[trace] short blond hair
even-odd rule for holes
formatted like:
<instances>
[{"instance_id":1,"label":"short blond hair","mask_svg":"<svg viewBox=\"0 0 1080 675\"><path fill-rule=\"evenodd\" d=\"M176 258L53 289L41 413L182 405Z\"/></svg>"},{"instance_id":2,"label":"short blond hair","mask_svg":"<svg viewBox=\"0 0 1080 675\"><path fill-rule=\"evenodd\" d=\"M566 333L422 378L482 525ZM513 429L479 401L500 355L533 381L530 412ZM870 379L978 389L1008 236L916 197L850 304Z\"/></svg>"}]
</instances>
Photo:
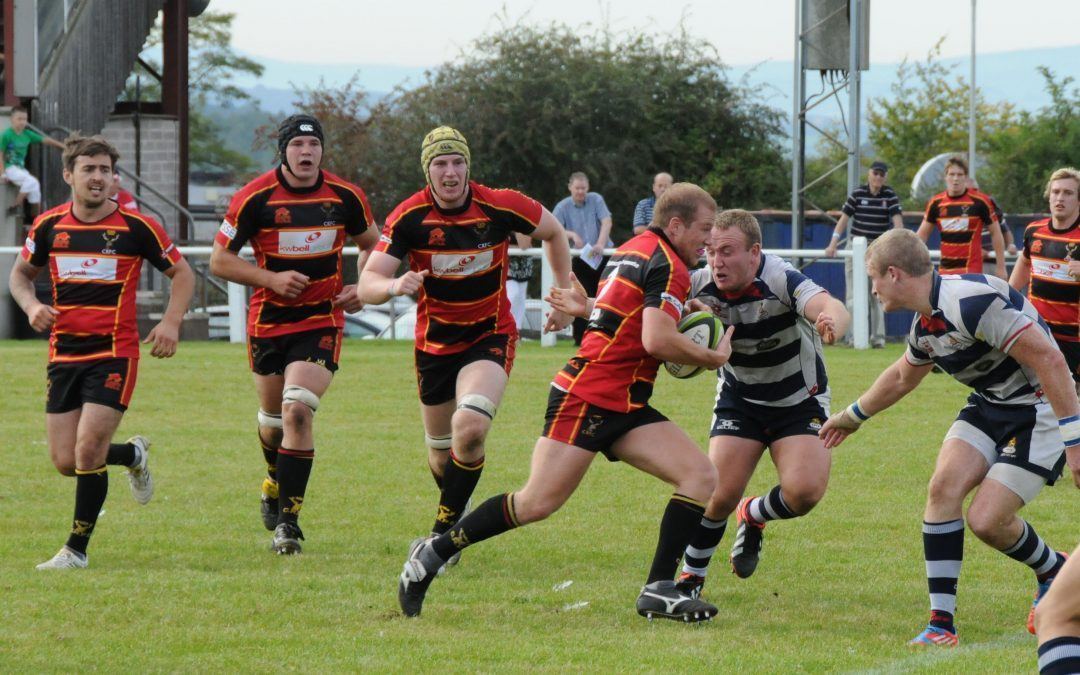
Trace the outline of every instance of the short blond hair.
<instances>
[{"instance_id":1,"label":"short blond hair","mask_svg":"<svg viewBox=\"0 0 1080 675\"><path fill-rule=\"evenodd\" d=\"M657 199L654 209L653 218L650 226L662 229L666 227L672 218L678 217L688 224L692 222L696 216L699 207L704 206L714 211L718 209L715 200L708 192L696 184L688 183L674 183Z\"/></svg>"},{"instance_id":2,"label":"short blond hair","mask_svg":"<svg viewBox=\"0 0 1080 675\"><path fill-rule=\"evenodd\" d=\"M1049 199L1051 185L1054 181L1068 179L1074 180L1077 184L1078 191L1080 188L1080 170L1072 167L1063 167L1054 171L1048 180L1044 194L1044 199Z\"/></svg>"},{"instance_id":3,"label":"short blond hair","mask_svg":"<svg viewBox=\"0 0 1080 675\"><path fill-rule=\"evenodd\" d=\"M933 269L928 248L922 240L912 231L900 228L887 231L871 243L867 250L867 265L879 276L883 275L890 266L895 267L913 276L922 276L930 273Z\"/></svg>"},{"instance_id":4,"label":"short blond hair","mask_svg":"<svg viewBox=\"0 0 1080 675\"><path fill-rule=\"evenodd\" d=\"M734 228L739 230L745 235L748 249L753 247L753 244L762 244L762 236L759 222L753 214L743 209L728 209L717 214L714 229L725 230Z\"/></svg>"}]
</instances>

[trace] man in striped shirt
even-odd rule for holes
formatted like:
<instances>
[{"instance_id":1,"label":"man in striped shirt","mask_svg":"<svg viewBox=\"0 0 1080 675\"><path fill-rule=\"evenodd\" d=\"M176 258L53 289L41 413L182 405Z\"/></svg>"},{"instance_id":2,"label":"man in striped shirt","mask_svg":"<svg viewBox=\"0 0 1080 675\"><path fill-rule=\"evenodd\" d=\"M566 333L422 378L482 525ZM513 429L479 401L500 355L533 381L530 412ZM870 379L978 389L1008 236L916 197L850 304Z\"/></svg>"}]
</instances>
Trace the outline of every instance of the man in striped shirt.
<instances>
[{"instance_id":1,"label":"man in striped shirt","mask_svg":"<svg viewBox=\"0 0 1080 675\"><path fill-rule=\"evenodd\" d=\"M825 494L832 458L816 434L829 414L830 395L822 353L822 342L831 343L845 332L851 318L842 303L778 256L761 252L761 229L755 217L747 211L735 209L720 213L706 246L707 267L692 273L690 297L716 313L725 325L734 327L731 357L720 373L710 434L709 457L719 471L719 481L686 552L678 584L685 593L699 596L709 563L725 531L728 516L735 510L738 529L731 555L732 569L742 579L754 573L758 562L764 526L770 520L794 518L808 513ZM765 496L743 498L743 493L767 447L781 479Z\"/></svg>"},{"instance_id":2,"label":"man in striped shirt","mask_svg":"<svg viewBox=\"0 0 1080 675\"><path fill-rule=\"evenodd\" d=\"M653 195L639 201L635 207L632 223L633 232L635 236L645 231L651 223L656 202L660 197L673 183L673 178L670 173L660 172L654 178L652 186Z\"/></svg>"},{"instance_id":3,"label":"man in striped shirt","mask_svg":"<svg viewBox=\"0 0 1080 675\"><path fill-rule=\"evenodd\" d=\"M853 236L862 236L872 241L891 228L903 228L902 214L899 198L893 189L885 184L888 168L884 162L876 161L871 164L866 184L855 189L849 196L842 209L842 214L837 223L825 252L828 257L835 257L838 246L850 222L850 234L846 240L846 249L851 250ZM884 315L877 303L871 302L869 319L871 346L880 349L885 343L885 332ZM852 262L849 257L845 262L845 276L846 302L849 312L853 310L852 289Z\"/></svg>"},{"instance_id":4,"label":"man in striped shirt","mask_svg":"<svg viewBox=\"0 0 1080 675\"><path fill-rule=\"evenodd\" d=\"M923 541L931 609L930 624L909 644L951 646L959 644L954 622L957 584L963 557L964 524L962 506L967 495L978 489L967 511L968 525L980 540L1033 569L1038 585L1027 628L1033 631L1033 611L1067 558L1051 549L1017 512L1036 497L1044 485L1053 483L1066 462L1080 487L1080 407L1063 357L1033 305L1001 279L979 274L941 276L934 272L926 245L912 232L900 229L883 235L868 250L867 265L874 292L886 311L907 310L917 312L909 332L907 352L877 378L872 387L846 409L830 417L820 432L827 448L835 447L871 416L891 406L916 388L934 364L974 390L944 439L930 483L923 525Z\"/></svg>"}]
</instances>

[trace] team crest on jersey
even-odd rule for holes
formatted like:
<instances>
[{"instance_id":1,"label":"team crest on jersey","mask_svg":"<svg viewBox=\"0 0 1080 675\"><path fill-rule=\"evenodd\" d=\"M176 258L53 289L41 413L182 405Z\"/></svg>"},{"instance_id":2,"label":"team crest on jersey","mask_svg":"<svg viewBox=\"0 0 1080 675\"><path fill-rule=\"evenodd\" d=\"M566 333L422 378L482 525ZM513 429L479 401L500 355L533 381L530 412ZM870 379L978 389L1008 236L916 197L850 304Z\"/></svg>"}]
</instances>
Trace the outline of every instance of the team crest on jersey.
<instances>
[{"instance_id":1,"label":"team crest on jersey","mask_svg":"<svg viewBox=\"0 0 1080 675\"><path fill-rule=\"evenodd\" d=\"M1040 253L1043 247L1043 241L1038 239L1034 241L1031 247L1031 251L1036 254Z\"/></svg>"},{"instance_id":2,"label":"team crest on jersey","mask_svg":"<svg viewBox=\"0 0 1080 675\"><path fill-rule=\"evenodd\" d=\"M969 212L970 206L966 204L962 205L961 206L961 213L963 216L967 216Z\"/></svg>"},{"instance_id":3,"label":"team crest on jersey","mask_svg":"<svg viewBox=\"0 0 1080 675\"><path fill-rule=\"evenodd\" d=\"M428 244L434 246L445 246L445 234L441 228L435 228L430 230L428 236Z\"/></svg>"},{"instance_id":4,"label":"team crest on jersey","mask_svg":"<svg viewBox=\"0 0 1080 675\"><path fill-rule=\"evenodd\" d=\"M105 388L113 390L121 390L123 383L123 379L120 373L110 373L106 378L104 385Z\"/></svg>"},{"instance_id":5,"label":"team crest on jersey","mask_svg":"<svg viewBox=\"0 0 1080 675\"><path fill-rule=\"evenodd\" d=\"M105 242L105 248L101 249L103 254L115 254L116 250L113 248L119 237L119 233L114 230L110 229L102 233L102 236Z\"/></svg>"},{"instance_id":6,"label":"team crest on jersey","mask_svg":"<svg viewBox=\"0 0 1080 675\"><path fill-rule=\"evenodd\" d=\"M276 225L291 224L292 220L290 211L285 207L280 207L274 211L274 222Z\"/></svg>"},{"instance_id":7,"label":"team crest on jersey","mask_svg":"<svg viewBox=\"0 0 1080 675\"><path fill-rule=\"evenodd\" d=\"M328 351L333 350L334 346L334 336L330 335L324 335L320 340L318 346L320 350Z\"/></svg>"},{"instance_id":8,"label":"team crest on jersey","mask_svg":"<svg viewBox=\"0 0 1080 675\"><path fill-rule=\"evenodd\" d=\"M482 237L486 235L488 230L489 224L486 220L482 222L477 222L474 226L476 233Z\"/></svg>"},{"instance_id":9,"label":"team crest on jersey","mask_svg":"<svg viewBox=\"0 0 1080 675\"><path fill-rule=\"evenodd\" d=\"M62 232L57 234L53 242L53 247L59 249L67 249L70 245L70 233Z\"/></svg>"},{"instance_id":10,"label":"team crest on jersey","mask_svg":"<svg viewBox=\"0 0 1080 675\"><path fill-rule=\"evenodd\" d=\"M1009 441L1003 449L1002 451L1004 455L1013 456L1016 454L1017 439L1014 437L1009 440Z\"/></svg>"},{"instance_id":11,"label":"team crest on jersey","mask_svg":"<svg viewBox=\"0 0 1080 675\"><path fill-rule=\"evenodd\" d=\"M323 224L327 226L332 226L337 224L337 215L335 205L331 202L324 202L321 206L323 213L323 217L324 219Z\"/></svg>"},{"instance_id":12,"label":"team crest on jersey","mask_svg":"<svg viewBox=\"0 0 1080 675\"><path fill-rule=\"evenodd\" d=\"M1077 243L1073 242L1066 245L1066 251L1065 260L1076 260L1080 259L1077 254L1080 247Z\"/></svg>"}]
</instances>

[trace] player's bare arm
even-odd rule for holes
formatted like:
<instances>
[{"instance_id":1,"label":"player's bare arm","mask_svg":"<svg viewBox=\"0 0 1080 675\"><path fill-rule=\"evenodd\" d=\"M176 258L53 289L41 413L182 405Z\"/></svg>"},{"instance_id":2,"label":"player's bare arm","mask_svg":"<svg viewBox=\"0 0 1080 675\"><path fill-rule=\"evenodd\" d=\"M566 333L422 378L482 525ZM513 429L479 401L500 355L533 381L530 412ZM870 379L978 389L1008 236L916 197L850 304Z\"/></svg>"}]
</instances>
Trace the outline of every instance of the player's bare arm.
<instances>
[{"instance_id":1,"label":"player's bare arm","mask_svg":"<svg viewBox=\"0 0 1080 675\"><path fill-rule=\"evenodd\" d=\"M831 258L835 257L840 239L844 236L848 226L849 217L846 213L842 213L835 227L829 243L825 249L825 253L827 257Z\"/></svg>"},{"instance_id":2,"label":"player's bare arm","mask_svg":"<svg viewBox=\"0 0 1080 675\"><path fill-rule=\"evenodd\" d=\"M690 339L678 331L676 321L660 308L648 307L644 309L642 329L642 345L649 354L658 360L690 365L694 365L713 370L724 366L731 357L731 339L735 327L728 327L715 350L696 344Z\"/></svg>"},{"instance_id":3,"label":"player's bare arm","mask_svg":"<svg viewBox=\"0 0 1080 675\"><path fill-rule=\"evenodd\" d=\"M418 272L409 269L400 277L393 276L401 263L400 259L383 252L376 251L371 253L360 275L358 286L358 296L364 304L381 304L387 302L392 296L413 295L422 287L424 280L429 274L429 269Z\"/></svg>"},{"instance_id":4,"label":"player's bare arm","mask_svg":"<svg viewBox=\"0 0 1080 675\"><path fill-rule=\"evenodd\" d=\"M188 308L194 291L195 283L194 273L184 258L163 273L171 280L170 299L161 320L149 333L143 341L144 344L152 344L151 356L158 358L169 358L176 353L182 319Z\"/></svg>"},{"instance_id":5,"label":"player's bare arm","mask_svg":"<svg viewBox=\"0 0 1080 675\"><path fill-rule=\"evenodd\" d=\"M1008 355L1021 364L1034 370L1045 395L1061 424L1062 434L1066 444L1066 460L1076 486L1080 489L1080 442L1070 444L1080 436L1080 403L1077 398L1069 367L1064 356L1048 337L1033 325L1024 331L1009 350Z\"/></svg>"},{"instance_id":6,"label":"player's bare arm","mask_svg":"<svg viewBox=\"0 0 1080 675\"><path fill-rule=\"evenodd\" d=\"M557 287L566 289L571 287L570 277L571 261L569 249L563 225L544 207L539 223L531 235L542 240L545 253L555 278L555 283ZM560 330L568 325L573 318L569 315L557 309L548 315L544 329L546 333Z\"/></svg>"},{"instance_id":7,"label":"player's bare arm","mask_svg":"<svg viewBox=\"0 0 1080 675\"><path fill-rule=\"evenodd\" d=\"M277 272L269 271L243 259L235 253L219 243L215 243L211 254L210 265L211 273L225 280L249 286L266 288L285 298L293 299L299 296L307 286L310 280L305 274L292 270Z\"/></svg>"},{"instance_id":8,"label":"player's bare arm","mask_svg":"<svg viewBox=\"0 0 1080 675\"><path fill-rule=\"evenodd\" d=\"M572 317L587 318L591 315L594 305L595 299L588 297L586 290L572 272L570 276L571 288L564 288L552 287L549 291L549 295L544 298L554 309L565 313Z\"/></svg>"},{"instance_id":9,"label":"player's bare arm","mask_svg":"<svg viewBox=\"0 0 1080 675\"><path fill-rule=\"evenodd\" d=\"M924 243L927 242L934 228L934 225L924 218L921 223L916 233L918 237L924 241Z\"/></svg>"},{"instance_id":10,"label":"player's bare arm","mask_svg":"<svg viewBox=\"0 0 1080 675\"><path fill-rule=\"evenodd\" d=\"M352 240L359 250L357 261L357 272L358 280L362 273L368 259L378 241L379 233L374 227L368 227L361 235L353 236ZM332 302L334 307L341 307L345 312L350 313L359 312L365 305L359 295L359 284L344 286Z\"/></svg>"},{"instance_id":11,"label":"player's bare arm","mask_svg":"<svg viewBox=\"0 0 1080 675\"><path fill-rule=\"evenodd\" d=\"M19 306L26 314L32 327L35 331L42 332L49 330L60 313L56 308L40 302L36 297L34 285L34 280L43 268L35 266L17 256L9 278L9 285L11 294Z\"/></svg>"},{"instance_id":12,"label":"player's bare arm","mask_svg":"<svg viewBox=\"0 0 1080 675\"><path fill-rule=\"evenodd\" d=\"M909 362L905 354L880 374L868 390L856 399L855 403L829 417L819 432L819 436L824 442L826 448L836 447L848 436L859 428L863 422L871 416L892 406L917 387L932 368L932 364L915 366Z\"/></svg>"},{"instance_id":13,"label":"player's bare arm","mask_svg":"<svg viewBox=\"0 0 1080 675\"><path fill-rule=\"evenodd\" d=\"M843 303L827 293L819 293L806 302L804 309L804 316L812 323L825 344L834 344L837 339L845 335L850 325L850 315Z\"/></svg>"},{"instance_id":14,"label":"player's bare arm","mask_svg":"<svg viewBox=\"0 0 1080 675\"><path fill-rule=\"evenodd\" d=\"M991 237L991 241L995 256L995 275L1002 279L1007 278L1006 274L1005 259L1005 244L1001 226L997 219L993 218L989 229Z\"/></svg>"},{"instance_id":15,"label":"player's bare arm","mask_svg":"<svg viewBox=\"0 0 1080 675\"><path fill-rule=\"evenodd\" d=\"M1009 284L1015 289L1022 292L1026 289L1030 282L1031 276L1031 263L1026 253L1021 253L1018 257L1012 273L1009 279Z\"/></svg>"}]
</instances>

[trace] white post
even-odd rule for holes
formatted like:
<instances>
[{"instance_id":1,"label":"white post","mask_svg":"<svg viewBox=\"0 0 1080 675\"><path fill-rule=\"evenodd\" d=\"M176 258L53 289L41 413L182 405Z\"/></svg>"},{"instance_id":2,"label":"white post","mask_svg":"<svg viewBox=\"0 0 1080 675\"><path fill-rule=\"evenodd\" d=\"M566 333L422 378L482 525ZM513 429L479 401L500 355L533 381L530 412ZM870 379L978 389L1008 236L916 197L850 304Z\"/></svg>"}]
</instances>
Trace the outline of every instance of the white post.
<instances>
[{"instance_id":1,"label":"white post","mask_svg":"<svg viewBox=\"0 0 1080 675\"><path fill-rule=\"evenodd\" d=\"M968 152L969 174L971 179L976 179L976 0L971 0L971 52L970 75L969 110L969 148Z\"/></svg>"},{"instance_id":2,"label":"white post","mask_svg":"<svg viewBox=\"0 0 1080 675\"><path fill-rule=\"evenodd\" d=\"M853 238L852 251L852 258L853 308L854 312L853 321L853 339L855 349L865 350L869 348L869 326L868 317L870 300L868 278L866 272L866 262L867 239L861 236L857 236Z\"/></svg>"},{"instance_id":3,"label":"white post","mask_svg":"<svg viewBox=\"0 0 1080 675\"><path fill-rule=\"evenodd\" d=\"M551 287L554 286L554 275L547 256L546 249L542 249L540 257L541 261L541 282L540 295L542 299L545 298ZM541 318L541 347L552 347L556 345L557 337L555 333L547 332L543 332L543 326L546 322L546 317L551 311L551 305L545 301L542 301Z\"/></svg>"},{"instance_id":4,"label":"white post","mask_svg":"<svg viewBox=\"0 0 1080 675\"><path fill-rule=\"evenodd\" d=\"M241 343L246 341L246 291L244 286L233 282L228 282L229 315L229 334L231 343Z\"/></svg>"}]
</instances>

